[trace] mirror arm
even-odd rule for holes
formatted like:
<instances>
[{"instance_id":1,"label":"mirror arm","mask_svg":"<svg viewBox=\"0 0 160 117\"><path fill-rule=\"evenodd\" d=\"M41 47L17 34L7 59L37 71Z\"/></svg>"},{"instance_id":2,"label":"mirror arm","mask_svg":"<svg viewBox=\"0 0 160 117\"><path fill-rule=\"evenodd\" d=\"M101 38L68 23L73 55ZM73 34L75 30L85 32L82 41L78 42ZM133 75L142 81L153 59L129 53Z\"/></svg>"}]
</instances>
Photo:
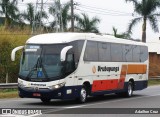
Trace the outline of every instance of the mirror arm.
<instances>
[{"instance_id":1,"label":"mirror arm","mask_svg":"<svg viewBox=\"0 0 160 117\"><path fill-rule=\"evenodd\" d=\"M64 47L61 52L61 56L60 54L61 58L61 60L63 63L66 59L66 53L67 53L69 49L73 48L73 46L66 46L68 47Z\"/></svg>"},{"instance_id":2,"label":"mirror arm","mask_svg":"<svg viewBox=\"0 0 160 117\"><path fill-rule=\"evenodd\" d=\"M24 48L24 46L20 46L15 48L12 50L11 56L11 60L14 61L15 61L15 55L17 51Z\"/></svg>"}]
</instances>

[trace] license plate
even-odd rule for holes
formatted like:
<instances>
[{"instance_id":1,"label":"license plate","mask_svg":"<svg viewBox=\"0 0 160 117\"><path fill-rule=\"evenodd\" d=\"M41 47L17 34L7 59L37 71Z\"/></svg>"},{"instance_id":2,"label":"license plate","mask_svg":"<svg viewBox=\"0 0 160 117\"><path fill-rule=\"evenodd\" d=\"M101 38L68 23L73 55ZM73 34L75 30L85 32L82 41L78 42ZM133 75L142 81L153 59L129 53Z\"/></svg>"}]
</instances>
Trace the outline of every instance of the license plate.
<instances>
[{"instance_id":1,"label":"license plate","mask_svg":"<svg viewBox=\"0 0 160 117\"><path fill-rule=\"evenodd\" d=\"M41 95L40 93L33 93L33 96L38 97L42 96Z\"/></svg>"}]
</instances>

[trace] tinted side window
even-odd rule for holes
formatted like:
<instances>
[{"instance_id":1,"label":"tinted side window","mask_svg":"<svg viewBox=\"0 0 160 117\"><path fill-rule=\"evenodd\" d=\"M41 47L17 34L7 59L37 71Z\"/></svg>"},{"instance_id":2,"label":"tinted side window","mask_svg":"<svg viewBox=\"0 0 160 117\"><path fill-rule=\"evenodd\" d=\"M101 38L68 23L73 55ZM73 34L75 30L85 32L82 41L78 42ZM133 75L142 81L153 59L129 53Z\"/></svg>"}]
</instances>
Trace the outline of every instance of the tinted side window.
<instances>
[{"instance_id":1,"label":"tinted side window","mask_svg":"<svg viewBox=\"0 0 160 117\"><path fill-rule=\"evenodd\" d=\"M84 60L87 61L98 61L98 47L96 46L98 46L97 42L91 41L87 41L85 52L84 56Z\"/></svg>"},{"instance_id":2,"label":"tinted side window","mask_svg":"<svg viewBox=\"0 0 160 117\"><path fill-rule=\"evenodd\" d=\"M148 58L148 48L146 46L142 46L140 50L141 50L140 55L140 61L143 62L147 60Z\"/></svg>"},{"instance_id":3,"label":"tinted side window","mask_svg":"<svg viewBox=\"0 0 160 117\"><path fill-rule=\"evenodd\" d=\"M113 62L118 62L123 61L122 56L122 48L121 44L111 44L111 58Z\"/></svg>"},{"instance_id":4,"label":"tinted side window","mask_svg":"<svg viewBox=\"0 0 160 117\"><path fill-rule=\"evenodd\" d=\"M66 73L70 73L74 71L75 69L74 59L74 55L72 54L67 54L66 61Z\"/></svg>"},{"instance_id":5,"label":"tinted side window","mask_svg":"<svg viewBox=\"0 0 160 117\"><path fill-rule=\"evenodd\" d=\"M82 40L78 41L78 57L80 60L80 57L84 43L84 42L85 41Z\"/></svg>"},{"instance_id":6,"label":"tinted side window","mask_svg":"<svg viewBox=\"0 0 160 117\"><path fill-rule=\"evenodd\" d=\"M133 45L133 62L140 62L140 46L136 45Z\"/></svg>"},{"instance_id":7,"label":"tinted side window","mask_svg":"<svg viewBox=\"0 0 160 117\"><path fill-rule=\"evenodd\" d=\"M122 49L123 47L123 61L128 62L132 62L132 45L123 45Z\"/></svg>"},{"instance_id":8,"label":"tinted side window","mask_svg":"<svg viewBox=\"0 0 160 117\"><path fill-rule=\"evenodd\" d=\"M72 45L74 47L70 50L69 51L68 53L74 52L75 63L76 62L78 62L80 58L81 52L83 47L84 41L82 40L77 40L79 41L74 41L69 43L68 45Z\"/></svg>"},{"instance_id":9,"label":"tinted side window","mask_svg":"<svg viewBox=\"0 0 160 117\"><path fill-rule=\"evenodd\" d=\"M111 60L110 46L110 44L108 43L98 43L98 47L99 57L99 61L106 62L110 62Z\"/></svg>"}]
</instances>

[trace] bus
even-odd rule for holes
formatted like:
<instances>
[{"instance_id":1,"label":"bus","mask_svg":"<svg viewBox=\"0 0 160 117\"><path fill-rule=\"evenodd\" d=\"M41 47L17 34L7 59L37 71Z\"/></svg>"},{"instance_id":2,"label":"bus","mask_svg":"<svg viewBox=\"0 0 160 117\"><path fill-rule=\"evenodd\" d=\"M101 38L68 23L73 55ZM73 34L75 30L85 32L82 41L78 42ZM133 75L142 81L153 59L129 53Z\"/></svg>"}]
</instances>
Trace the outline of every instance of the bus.
<instances>
[{"instance_id":1,"label":"bus","mask_svg":"<svg viewBox=\"0 0 160 117\"><path fill-rule=\"evenodd\" d=\"M15 56L17 51L23 49L20 63L20 67L18 80L18 84L19 96L22 98L36 98L41 99L42 102L46 103L51 101L51 99L75 99L82 103L86 102L88 96L92 96L108 94L110 93L121 94L128 97L132 97L133 91L140 90L147 88L148 84L148 48L145 43L129 40L117 38L107 35L103 35L91 33L50 33L46 34L42 34L34 36L27 40L25 45L17 47L12 50L11 56L11 60L15 62Z\"/></svg>"}]
</instances>

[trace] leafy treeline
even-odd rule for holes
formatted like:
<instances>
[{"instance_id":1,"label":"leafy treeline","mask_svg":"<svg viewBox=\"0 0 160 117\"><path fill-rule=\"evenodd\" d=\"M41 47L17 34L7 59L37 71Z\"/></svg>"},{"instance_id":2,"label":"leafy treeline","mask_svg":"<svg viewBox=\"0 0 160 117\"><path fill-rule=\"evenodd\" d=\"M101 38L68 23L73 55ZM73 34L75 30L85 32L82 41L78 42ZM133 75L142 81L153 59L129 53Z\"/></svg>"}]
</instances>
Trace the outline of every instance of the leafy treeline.
<instances>
[{"instance_id":1,"label":"leafy treeline","mask_svg":"<svg viewBox=\"0 0 160 117\"><path fill-rule=\"evenodd\" d=\"M0 29L0 83L9 82L17 82L18 75L19 69L19 64L21 52L20 50L16 55L16 61L14 62L11 61L11 53L12 49L18 46L23 45L25 44L26 40L30 37L30 33L29 29L23 29L23 31L20 27L18 30L18 27L15 31L13 30L9 30L3 29L5 28L1 26Z\"/></svg>"},{"instance_id":2,"label":"leafy treeline","mask_svg":"<svg viewBox=\"0 0 160 117\"><path fill-rule=\"evenodd\" d=\"M25 11L20 11L17 6L18 6L18 1L20 0L0 0L0 14L5 16L5 27L8 28L8 27L10 28L13 24L17 24L22 26L27 24L24 22L27 21L31 27L34 25L34 27L37 28L35 26L39 26L39 24L44 31L47 28L53 29L52 32L56 30L56 22L58 19L58 22L60 29L63 27L64 31L70 31L71 27L70 28L71 15L70 11L71 7L71 2L67 2L63 4L63 5L58 2L56 2L46 10L48 10L49 14L47 14L47 11L43 11L36 9L33 3L28 3L27 6L27 10ZM79 15L75 14L74 17L75 23L75 27L77 32L99 32L97 24L100 22L100 19L94 17L90 19L88 15L83 13ZM53 21L50 22L50 26L46 26L46 24L42 21L49 19L49 17L50 15L54 17ZM58 12L56 11L57 9L58 11Z\"/></svg>"},{"instance_id":3,"label":"leafy treeline","mask_svg":"<svg viewBox=\"0 0 160 117\"><path fill-rule=\"evenodd\" d=\"M35 11L35 7L32 3L28 3L27 6L27 10L23 12L18 9L17 5L19 0L0 0L0 14L5 16L5 27L10 27L12 23L15 24L21 25L25 25L24 21L28 21L30 26L32 27L33 25L37 26L38 25L42 25L43 29L47 29L47 31L52 31L52 32L56 30L56 24L57 20L55 19L58 19L60 30L63 26L64 31L70 31L71 27L70 26L71 17L70 8L71 8L71 4L70 0L67 1L70 1L63 4L63 5L58 2L55 1L55 3L47 9L50 15L47 14L46 11L40 11L33 12ZM143 22L142 27L142 41L146 43L146 35L147 21L149 22L154 32L159 32L158 25L158 16L160 16L159 10L160 6L160 0L123 0L127 3L132 3L134 7L134 13L135 18L132 19L129 24L127 28L127 31L119 35L115 35L113 36L124 38L128 37L129 38L132 33L132 28L138 23L142 21ZM100 23L100 18L99 20L96 16L90 19L87 14L81 13L80 15L75 13L74 18L75 22L75 31L80 32L92 32L96 33L99 32L97 24ZM44 19L48 19L51 14L55 18L50 22L50 26L49 27L44 24ZM55 11L59 11L58 13Z\"/></svg>"},{"instance_id":4,"label":"leafy treeline","mask_svg":"<svg viewBox=\"0 0 160 117\"><path fill-rule=\"evenodd\" d=\"M21 52L18 52L17 56L16 57L16 62L12 62L10 58L11 53L12 49L16 47L17 46L24 45L26 40L31 36L31 29L35 22L36 20L36 26L40 24L41 24L43 29L47 28L43 21L49 18L48 14L44 11L36 11L35 13L35 7L32 3L28 3L27 6L27 10L25 11L20 11L17 6L18 6L18 0L0 0L0 12L1 16L4 16L5 20L5 21L4 25L0 27L0 83L9 82L17 82L19 67L20 56ZM72 3L68 2L62 5L57 2L55 2L48 10L49 14L53 16L53 17L57 17L60 22L60 27L62 26L65 32L70 31L71 27L70 28L71 15L70 10L71 4ZM75 25L75 30L78 32L99 32L97 24L101 21L97 17L89 18L90 17L86 14L79 15L75 14L74 18L75 22L78 25ZM56 31L56 22L54 19L50 24L49 28L54 30L49 30L50 32L53 31L52 32ZM59 14L56 14L56 11L57 7L61 7L61 12L62 16L61 18ZM26 21L28 22L26 25Z\"/></svg>"}]
</instances>

